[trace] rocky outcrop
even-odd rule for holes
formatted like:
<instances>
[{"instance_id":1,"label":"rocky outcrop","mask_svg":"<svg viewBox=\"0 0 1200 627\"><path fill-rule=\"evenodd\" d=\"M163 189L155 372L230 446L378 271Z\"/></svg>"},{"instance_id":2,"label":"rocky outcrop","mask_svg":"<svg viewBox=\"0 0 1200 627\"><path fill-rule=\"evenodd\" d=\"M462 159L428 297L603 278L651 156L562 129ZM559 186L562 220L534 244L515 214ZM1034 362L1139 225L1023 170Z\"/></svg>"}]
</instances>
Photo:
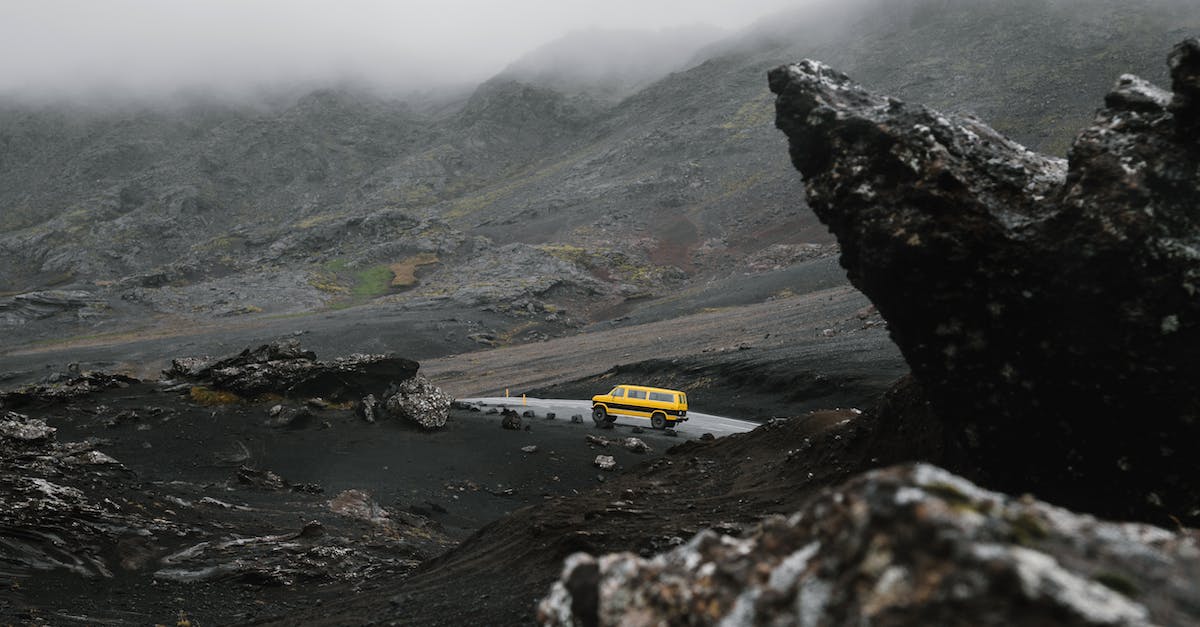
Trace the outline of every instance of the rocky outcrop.
<instances>
[{"instance_id":1,"label":"rocky outcrop","mask_svg":"<svg viewBox=\"0 0 1200 627\"><path fill-rule=\"evenodd\" d=\"M795 516L770 518L743 538L703 531L679 548L646 560L628 552L597 557L582 553L568 557L561 579L538 607L538 621L544 625L835 625L858 624L911 625L1016 625L1049 624L1089 625L1194 624L1200 620L1200 591L1193 583L1200 574L1200 538L1194 533L1172 533L1147 525L1106 523L1027 498L1015 499L982 489L937 467L919 464L874 471L822 493Z\"/></svg>"},{"instance_id":2,"label":"rocky outcrop","mask_svg":"<svg viewBox=\"0 0 1200 627\"><path fill-rule=\"evenodd\" d=\"M104 300L90 292L81 290L47 290L0 298L0 327L21 325L31 321L49 318L67 312L75 312L82 317L89 312L96 313L98 308L104 304Z\"/></svg>"},{"instance_id":3,"label":"rocky outcrop","mask_svg":"<svg viewBox=\"0 0 1200 627\"><path fill-rule=\"evenodd\" d=\"M173 360L171 367L163 373L167 378L193 382L248 398L270 393L292 396L319 397L342 400L357 400L369 394L382 392L394 383L402 383L414 377L419 366L415 361L392 356L357 354L327 362L317 361L315 353L303 350L297 341L291 340L261 346L253 350L248 349L234 357L218 360L203 358L183 358Z\"/></svg>"},{"instance_id":4,"label":"rocky outcrop","mask_svg":"<svg viewBox=\"0 0 1200 627\"><path fill-rule=\"evenodd\" d=\"M384 406L389 414L414 422L423 429L437 429L445 426L453 399L423 376L415 375L388 390L389 395L384 402Z\"/></svg>"},{"instance_id":5,"label":"rocky outcrop","mask_svg":"<svg viewBox=\"0 0 1200 627\"><path fill-rule=\"evenodd\" d=\"M53 383L43 383L21 387L7 392L0 392L0 408L14 409L33 404L52 404L96 393L107 389L126 388L140 380L125 375L100 372L75 372L63 380Z\"/></svg>"},{"instance_id":6,"label":"rocky outcrop","mask_svg":"<svg viewBox=\"0 0 1200 627\"><path fill-rule=\"evenodd\" d=\"M48 426L43 420L30 418L22 414L10 411L4 413L0 420L0 437L19 441L34 442L52 438L58 429Z\"/></svg>"},{"instance_id":7,"label":"rocky outcrop","mask_svg":"<svg viewBox=\"0 0 1200 627\"><path fill-rule=\"evenodd\" d=\"M1030 491L1050 500L1111 517L1200 522L1200 454L1200 389L1193 380L1200 367L1200 154L1196 138L1200 117L1200 42L1189 40L1170 53L1173 95L1132 76L1122 77L1091 125L1078 136L1067 161L1034 154L973 118L949 115L868 92L834 69L811 60L771 71L770 87L777 95L777 126L789 136L791 159L806 179L809 205L837 236L850 280L873 301L945 426L948 441L975 479L1008 492Z\"/></svg>"},{"instance_id":8,"label":"rocky outcrop","mask_svg":"<svg viewBox=\"0 0 1200 627\"><path fill-rule=\"evenodd\" d=\"M359 413L369 422L374 422L383 412L413 422L426 429L438 429L446 424L452 399L427 379L416 374L419 366L415 361L392 356L357 354L327 362L318 361L314 352L303 350L295 340L263 345L253 350L248 349L236 356L215 361L208 358L176 358L164 375L172 379L198 383L208 388L235 394L245 399L270 394L307 398L310 405L329 406L329 400L357 402ZM294 411L281 407L271 415L274 426L296 426L297 418L312 417L305 409Z\"/></svg>"},{"instance_id":9,"label":"rocky outcrop","mask_svg":"<svg viewBox=\"0 0 1200 627\"><path fill-rule=\"evenodd\" d=\"M102 579L136 580L138 587L150 589L154 582L194 583L233 580L244 584L282 586L314 581L355 583L379 576L398 576L411 570L418 562L445 549L451 542L420 517L402 512L386 512L388 527L368 530L353 521L343 524L328 512L327 500L314 498L320 486L289 483L274 472L241 466L236 472L236 485L259 492L255 501L275 503L266 507L250 507L213 498L213 483L141 481L134 472L98 448L112 443L95 437L82 442L59 442L54 428L40 418L0 410L0 558L8 577L40 587L40 572L57 571L89 579L80 586L103 586ZM5 616L18 615L11 592L2 603ZM15 587L16 608L27 602ZM287 495L272 499L269 493L286 491Z\"/></svg>"},{"instance_id":10,"label":"rocky outcrop","mask_svg":"<svg viewBox=\"0 0 1200 627\"><path fill-rule=\"evenodd\" d=\"M164 520L152 520L139 516L135 508L125 511L87 491L88 484L118 484L129 478L125 469L112 458L96 450L91 443L58 443L55 437L56 429L39 419L5 411L0 420L0 555L9 570L24 578L32 572L61 569L87 577L112 576L112 565L102 547L112 547L118 538L133 532L173 534L181 529Z\"/></svg>"}]
</instances>

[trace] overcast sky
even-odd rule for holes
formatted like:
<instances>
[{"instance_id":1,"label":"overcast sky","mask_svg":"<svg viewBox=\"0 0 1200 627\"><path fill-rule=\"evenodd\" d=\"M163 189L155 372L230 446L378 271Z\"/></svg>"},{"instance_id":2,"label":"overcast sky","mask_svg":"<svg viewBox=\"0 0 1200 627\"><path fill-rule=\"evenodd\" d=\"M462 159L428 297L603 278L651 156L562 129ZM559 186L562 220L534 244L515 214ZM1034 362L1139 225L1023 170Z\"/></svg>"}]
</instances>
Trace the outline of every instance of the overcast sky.
<instances>
[{"instance_id":1,"label":"overcast sky","mask_svg":"<svg viewBox=\"0 0 1200 627\"><path fill-rule=\"evenodd\" d=\"M119 92L160 93L195 87L237 90L265 82L278 86L305 80L323 82L347 77L394 85L430 82L453 83L475 82L496 73L520 55L570 31L591 27L660 29L701 23L734 30L774 11L804 0L393 0L0 0L0 93L32 95L59 94L70 95L102 88Z\"/></svg>"}]
</instances>

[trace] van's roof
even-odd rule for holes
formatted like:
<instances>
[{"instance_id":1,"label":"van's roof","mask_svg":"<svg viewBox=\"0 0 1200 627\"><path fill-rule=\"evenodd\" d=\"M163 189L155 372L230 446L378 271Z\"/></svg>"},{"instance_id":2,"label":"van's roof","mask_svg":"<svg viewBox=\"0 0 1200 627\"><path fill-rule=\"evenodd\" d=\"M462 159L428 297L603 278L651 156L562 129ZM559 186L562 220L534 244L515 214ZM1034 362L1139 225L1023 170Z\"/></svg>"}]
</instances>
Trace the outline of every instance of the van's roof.
<instances>
[{"instance_id":1,"label":"van's roof","mask_svg":"<svg viewBox=\"0 0 1200 627\"><path fill-rule=\"evenodd\" d=\"M640 390L679 394L685 394L682 391L664 388L627 384L619 384L614 387L634 388Z\"/></svg>"}]
</instances>

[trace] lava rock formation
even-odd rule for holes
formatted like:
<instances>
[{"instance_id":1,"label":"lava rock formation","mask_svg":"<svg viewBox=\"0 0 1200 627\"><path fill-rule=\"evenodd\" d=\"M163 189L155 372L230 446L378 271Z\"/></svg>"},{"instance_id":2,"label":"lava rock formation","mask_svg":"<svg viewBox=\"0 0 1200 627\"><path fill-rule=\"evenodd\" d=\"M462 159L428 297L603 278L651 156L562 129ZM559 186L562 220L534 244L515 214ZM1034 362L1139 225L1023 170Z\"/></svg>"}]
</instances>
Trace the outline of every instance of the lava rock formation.
<instances>
[{"instance_id":1,"label":"lava rock formation","mask_svg":"<svg viewBox=\"0 0 1200 627\"><path fill-rule=\"evenodd\" d=\"M626 552L598 557L579 552L567 559L562 578L539 605L538 619L541 625L835 625L858 624L909 625L1020 625L1043 624L1095 625L1194 624L1200 594L1192 584L1200 573L1200 559L1195 538L1144 525L1105 523L1029 499L1015 499L983 490L939 468L919 464L874 471L824 492L791 518L771 517L744 539L704 530L681 547L648 559Z\"/></svg>"},{"instance_id":2,"label":"lava rock formation","mask_svg":"<svg viewBox=\"0 0 1200 627\"><path fill-rule=\"evenodd\" d=\"M253 350L247 349L235 356L215 361L207 358L184 358L172 360L172 366L163 373L167 378L201 383L214 389L230 392L246 398L269 393L293 396L323 397L333 399L357 400L365 395L382 392L394 383L407 381L415 376L419 367L417 362L403 358L383 355L353 355L328 362L317 361L315 353L302 349L296 340L263 345Z\"/></svg>"},{"instance_id":3,"label":"lava rock formation","mask_svg":"<svg viewBox=\"0 0 1200 627\"><path fill-rule=\"evenodd\" d=\"M1132 76L1123 76L1090 127L1080 132L1066 161L1034 154L973 118L945 114L869 92L835 70L812 60L777 68L768 75L776 100L776 125L788 135L792 161L806 179L809 205L838 238L850 280L874 302L945 427L948 465L993 488L1014 493L1028 491L1052 501L1109 517L1200 523L1200 455L1200 388L1194 384L1200 358L1200 41L1180 43L1169 55L1173 95Z\"/></svg>"}]
</instances>

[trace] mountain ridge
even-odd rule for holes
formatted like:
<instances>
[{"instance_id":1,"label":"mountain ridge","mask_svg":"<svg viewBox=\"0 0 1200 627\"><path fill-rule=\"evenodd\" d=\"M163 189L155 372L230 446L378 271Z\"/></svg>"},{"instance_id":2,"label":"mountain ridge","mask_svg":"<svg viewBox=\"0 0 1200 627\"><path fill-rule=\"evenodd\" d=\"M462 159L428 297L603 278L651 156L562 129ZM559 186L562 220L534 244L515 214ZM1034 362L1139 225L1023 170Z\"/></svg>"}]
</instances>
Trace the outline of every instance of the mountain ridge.
<instances>
[{"instance_id":1,"label":"mountain ridge","mask_svg":"<svg viewBox=\"0 0 1200 627\"><path fill-rule=\"evenodd\" d=\"M613 104L574 90L494 78L461 100L430 108L348 90L317 90L282 108L218 105L169 110L86 112L59 107L0 106L0 295L57 287L87 290L104 300L144 303L142 307L76 321L68 310L46 334L92 332L129 324L125 314L183 316L289 314L376 302L423 306L473 289L467 264L482 251L515 242L520 262L488 279L503 285L494 298L545 300L524 285L526 272L562 273L562 263L605 286L578 301L576 315L584 321L635 295L668 293L685 284L832 253L832 239L803 206L794 205L802 183L783 158L785 142L774 129L771 99L761 79L770 67L805 56L825 59L869 86L955 112L970 110L1036 149L1062 153L1105 89L1123 72L1161 75L1163 42L1200 27L1200 20L1177 2L1089 2L1087 12L1061 0L1028 0L1018 3L923 0L885 4L866 0L836 16L811 10L773 19L704 49L713 56L651 83ZM420 256L429 255L414 283L395 287L377 279ZM233 292L237 300L227 310L191 300L210 287ZM1042 71L1050 59L1068 59L1062 81ZM845 23L866 35L838 37ZM289 286L273 293L272 276Z\"/></svg>"}]
</instances>

